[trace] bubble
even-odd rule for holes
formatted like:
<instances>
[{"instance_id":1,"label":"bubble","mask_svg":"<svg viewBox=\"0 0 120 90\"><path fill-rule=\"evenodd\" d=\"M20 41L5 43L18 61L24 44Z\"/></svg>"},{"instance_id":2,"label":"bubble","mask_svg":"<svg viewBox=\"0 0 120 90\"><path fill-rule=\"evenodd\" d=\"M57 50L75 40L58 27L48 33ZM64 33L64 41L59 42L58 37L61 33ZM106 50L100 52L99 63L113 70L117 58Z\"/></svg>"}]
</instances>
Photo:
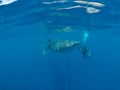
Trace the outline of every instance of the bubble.
<instances>
[{"instance_id":1,"label":"bubble","mask_svg":"<svg viewBox=\"0 0 120 90\"><path fill-rule=\"evenodd\" d=\"M87 40L89 35L88 31L84 31L83 34L83 42L85 43Z\"/></svg>"}]
</instances>

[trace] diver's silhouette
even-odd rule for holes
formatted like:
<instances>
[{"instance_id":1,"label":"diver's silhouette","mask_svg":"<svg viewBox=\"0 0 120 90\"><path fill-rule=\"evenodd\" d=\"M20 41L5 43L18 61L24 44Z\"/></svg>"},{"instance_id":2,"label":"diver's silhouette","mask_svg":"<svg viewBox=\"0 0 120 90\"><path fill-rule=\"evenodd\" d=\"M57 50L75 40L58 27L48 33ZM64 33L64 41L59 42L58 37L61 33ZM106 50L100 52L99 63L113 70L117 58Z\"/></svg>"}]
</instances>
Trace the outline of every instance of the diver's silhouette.
<instances>
[{"instance_id":1,"label":"diver's silhouette","mask_svg":"<svg viewBox=\"0 0 120 90\"><path fill-rule=\"evenodd\" d=\"M87 49L84 45L83 47L80 47L80 49L83 55L83 58L87 58L91 56L90 50L88 50L88 47Z\"/></svg>"}]
</instances>

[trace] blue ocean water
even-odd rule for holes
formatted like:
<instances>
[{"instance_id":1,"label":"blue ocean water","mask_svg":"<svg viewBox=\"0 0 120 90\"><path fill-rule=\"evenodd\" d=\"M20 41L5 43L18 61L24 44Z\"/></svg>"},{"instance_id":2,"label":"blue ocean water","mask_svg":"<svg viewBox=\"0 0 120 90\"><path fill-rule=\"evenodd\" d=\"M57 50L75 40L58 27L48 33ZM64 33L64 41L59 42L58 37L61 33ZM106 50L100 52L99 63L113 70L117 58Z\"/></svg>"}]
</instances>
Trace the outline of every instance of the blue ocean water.
<instances>
[{"instance_id":1,"label":"blue ocean water","mask_svg":"<svg viewBox=\"0 0 120 90\"><path fill-rule=\"evenodd\" d=\"M87 1L87 3L74 3L78 0L57 0L56 1L50 0L5 0L1 0L0 7L0 67L0 90L120 90L120 38L120 30L119 32L120 26L120 5L119 7L120 0L79 0L80 1ZM49 50L45 54L43 51L47 44L49 39L58 40L75 40L79 41L84 44L91 50L91 54L90 58L83 58L82 53L75 49L70 50L63 52L54 52ZM87 7L91 7L101 11L97 13L94 10L90 11L94 13L87 12ZM97 4L90 4L90 2L94 2L105 5L103 6L94 6ZM85 40L84 34L87 30L87 35ZM12 3L7 3L10 1Z\"/></svg>"}]
</instances>

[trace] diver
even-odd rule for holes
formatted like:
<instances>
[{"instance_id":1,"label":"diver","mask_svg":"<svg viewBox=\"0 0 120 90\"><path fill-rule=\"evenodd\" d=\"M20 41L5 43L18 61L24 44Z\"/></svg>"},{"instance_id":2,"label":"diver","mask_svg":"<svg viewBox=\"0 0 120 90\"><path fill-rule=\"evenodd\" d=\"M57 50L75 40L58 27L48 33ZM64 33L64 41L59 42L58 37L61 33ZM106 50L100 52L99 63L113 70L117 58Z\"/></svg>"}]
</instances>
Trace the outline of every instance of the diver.
<instances>
[{"instance_id":1,"label":"diver","mask_svg":"<svg viewBox=\"0 0 120 90\"><path fill-rule=\"evenodd\" d=\"M91 55L91 51L87 48L84 46L82 47L80 47L80 51L82 52L83 56L83 58L89 58Z\"/></svg>"},{"instance_id":2,"label":"diver","mask_svg":"<svg viewBox=\"0 0 120 90\"><path fill-rule=\"evenodd\" d=\"M89 36L89 32L92 30L88 28L87 30L83 31L83 39L82 40L83 42L81 46L79 46L79 50L82 52L83 56L83 58L89 58L91 55L91 50L88 49L85 45Z\"/></svg>"}]
</instances>

